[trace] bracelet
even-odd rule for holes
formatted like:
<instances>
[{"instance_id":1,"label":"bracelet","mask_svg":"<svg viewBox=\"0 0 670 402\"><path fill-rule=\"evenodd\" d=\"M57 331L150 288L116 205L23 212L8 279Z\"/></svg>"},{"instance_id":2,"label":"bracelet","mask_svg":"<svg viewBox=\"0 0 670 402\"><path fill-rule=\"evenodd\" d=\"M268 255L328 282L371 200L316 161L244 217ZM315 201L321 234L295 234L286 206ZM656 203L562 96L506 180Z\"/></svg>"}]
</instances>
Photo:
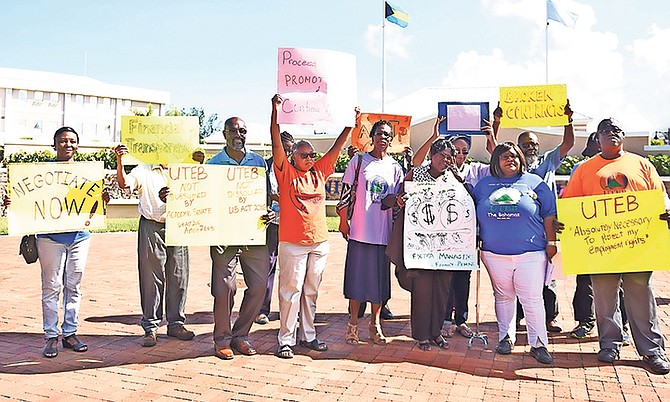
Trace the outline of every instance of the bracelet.
<instances>
[{"instance_id":1,"label":"bracelet","mask_svg":"<svg viewBox=\"0 0 670 402\"><path fill-rule=\"evenodd\" d=\"M558 242L558 241L549 240L548 242L547 240L547 245L552 246L557 246Z\"/></svg>"}]
</instances>

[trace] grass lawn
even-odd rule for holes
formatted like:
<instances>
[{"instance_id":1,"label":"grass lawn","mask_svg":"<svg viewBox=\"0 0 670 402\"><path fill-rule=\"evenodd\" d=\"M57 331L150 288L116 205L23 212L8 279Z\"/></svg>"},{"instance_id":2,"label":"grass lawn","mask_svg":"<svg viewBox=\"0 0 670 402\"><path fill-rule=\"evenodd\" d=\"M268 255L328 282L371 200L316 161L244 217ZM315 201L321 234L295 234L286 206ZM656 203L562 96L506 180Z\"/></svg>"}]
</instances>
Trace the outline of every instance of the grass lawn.
<instances>
[{"instance_id":1,"label":"grass lawn","mask_svg":"<svg viewBox=\"0 0 670 402\"><path fill-rule=\"evenodd\" d=\"M107 218L107 228L93 231L94 233L117 232L132 232L137 231L138 223L138 218ZM337 232L339 225L339 217L327 217L327 223L329 232ZM7 217L0 217L0 235L4 235L8 234L7 221Z\"/></svg>"}]
</instances>

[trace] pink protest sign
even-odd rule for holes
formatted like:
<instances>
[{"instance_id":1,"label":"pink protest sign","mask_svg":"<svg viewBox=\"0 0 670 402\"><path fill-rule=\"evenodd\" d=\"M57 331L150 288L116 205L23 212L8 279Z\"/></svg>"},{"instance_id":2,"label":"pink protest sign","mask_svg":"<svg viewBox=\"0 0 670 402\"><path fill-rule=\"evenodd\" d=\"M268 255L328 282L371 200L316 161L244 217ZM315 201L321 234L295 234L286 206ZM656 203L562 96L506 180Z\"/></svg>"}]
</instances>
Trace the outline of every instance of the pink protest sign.
<instances>
[{"instance_id":1,"label":"pink protest sign","mask_svg":"<svg viewBox=\"0 0 670 402\"><path fill-rule=\"evenodd\" d=\"M317 49L278 48L278 57L277 92L282 95L284 102L278 112L278 123L283 124L321 124L353 126L355 114L354 109L357 104L356 85L356 74L355 57L350 54L336 51Z\"/></svg>"},{"instance_id":2,"label":"pink protest sign","mask_svg":"<svg viewBox=\"0 0 670 402\"><path fill-rule=\"evenodd\" d=\"M308 49L304 49L280 48L278 54L278 68L277 87L279 93L300 92L318 92L327 93L327 78L323 70L325 61L320 50Z\"/></svg>"}]
</instances>

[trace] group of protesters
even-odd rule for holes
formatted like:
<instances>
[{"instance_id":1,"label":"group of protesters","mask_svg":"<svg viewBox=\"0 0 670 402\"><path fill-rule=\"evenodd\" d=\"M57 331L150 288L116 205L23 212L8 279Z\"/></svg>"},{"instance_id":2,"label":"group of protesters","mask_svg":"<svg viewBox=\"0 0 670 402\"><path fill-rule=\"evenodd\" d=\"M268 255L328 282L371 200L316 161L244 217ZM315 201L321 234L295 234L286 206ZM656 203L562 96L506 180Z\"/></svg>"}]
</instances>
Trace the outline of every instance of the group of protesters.
<instances>
[{"instance_id":1,"label":"group of protesters","mask_svg":"<svg viewBox=\"0 0 670 402\"><path fill-rule=\"evenodd\" d=\"M472 143L467 135L441 139L437 127L444 117L436 118L433 132L404 168L388 154L394 134L390 121L377 121L370 131L371 151L354 153L343 175L341 199L338 205L339 229L347 244L343 289L350 308L345 338L347 344L360 345L358 310L370 302L369 339L376 345L386 345L380 312L391 297L391 261L401 287L411 293L411 334L420 350L447 349L454 331L468 338L474 333L467 325L470 271L429 270L405 265L402 255L405 182L451 181L465 190L461 194L475 202L479 231L478 251L491 279L499 334L496 353L512 354L520 319L525 317L531 356L541 363L552 364L547 332L561 332L551 261L557 253L557 237L564 225L557 219L555 171L575 143L570 104L563 111L568 119L560 145L541 155L537 134L527 131L518 135L517 142L496 142L502 113L497 107L493 122L482 127L491 156L490 165L466 161ZM345 127L327 152L319 158L312 144L281 131L276 117L283 100L278 94L271 99L272 158L268 161L246 148L247 125L240 117L230 117L224 124L225 147L205 163L266 168L269 177L268 210L261 218L267 223L267 245L211 245L214 355L227 361L237 355L258 354L248 338L253 323L267 324L275 275L278 271L279 324L277 358L293 358L296 345L316 351L328 351L328 345L318 338L314 324L318 292L329 251L326 217L325 184L354 127ZM185 307L189 276L189 254L186 246L167 246L165 239L166 205L169 195L166 165L139 165L126 174L121 159L129 150L122 144L115 147L118 186L139 193L139 218L137 248L143 335L140 344L147 348L157 344L157 329L167 319L167 335L187 342L196 335L185 327ZM576 327L569 335L580 340L597 327L600 345L597 360L613 364L630 335L640 356L655 374L670 373L651 284L651 271L640 272L579 275L574 299ZM37 245L42 271L42 303L45 338L44 357L57 357L59 334L64 348L84 353L89 347L77 338L80 285L90 242L88 231L37 235ZM664 190L667 211L670 205L661 179L650 161L623 150L625 134L613 119L603 119L589 139L588 159L575 169L561 197L573 197L655 189ZM72 162L80 140L74 128L62 127L53 135L57 161ZM238 263L247 286L235 321L231 324ZM613 174L624 175L623 188L610 189L599 184ZM64 320L59 331L58 297L63 291ZM659 217L668 221L667 212Z\"/></svg>"}]
</instances>

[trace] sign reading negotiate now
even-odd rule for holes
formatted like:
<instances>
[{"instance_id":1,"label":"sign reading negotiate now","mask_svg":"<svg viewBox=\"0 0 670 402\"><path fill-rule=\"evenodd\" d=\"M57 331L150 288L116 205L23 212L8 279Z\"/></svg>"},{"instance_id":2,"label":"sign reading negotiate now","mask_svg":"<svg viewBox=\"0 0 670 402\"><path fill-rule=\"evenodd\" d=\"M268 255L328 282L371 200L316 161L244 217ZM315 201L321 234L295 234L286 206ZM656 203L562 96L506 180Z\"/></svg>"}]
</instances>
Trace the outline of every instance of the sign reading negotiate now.
<instances>
[{"instance_id":1,"label":"sign reading negotiate now","mask_svg":"<svg viewBox=\"0 0 670 402\"><path fill-rule=\"evenodd\" d=\"M106 209L102 199L104 171L102 162L49 162L47 163L28 163L8 164L8 191L12 202L8 209L8 230L10 235L67 232L89 229L106 228Z\"/></svg>"},{"instance_id":2,"label":"sign reading negotiate now","mask_svg":"<svg viewBox=\"0 0 670 402\"><path fill-rule=\"evenodd\" d=\"M121 141L128 147L128 154L143 164L165 164L173 162L187 162L196 163L191 158L192 153L199 145L199 119L194 116L121 116Z\"/></svg>"}]
</instances>

